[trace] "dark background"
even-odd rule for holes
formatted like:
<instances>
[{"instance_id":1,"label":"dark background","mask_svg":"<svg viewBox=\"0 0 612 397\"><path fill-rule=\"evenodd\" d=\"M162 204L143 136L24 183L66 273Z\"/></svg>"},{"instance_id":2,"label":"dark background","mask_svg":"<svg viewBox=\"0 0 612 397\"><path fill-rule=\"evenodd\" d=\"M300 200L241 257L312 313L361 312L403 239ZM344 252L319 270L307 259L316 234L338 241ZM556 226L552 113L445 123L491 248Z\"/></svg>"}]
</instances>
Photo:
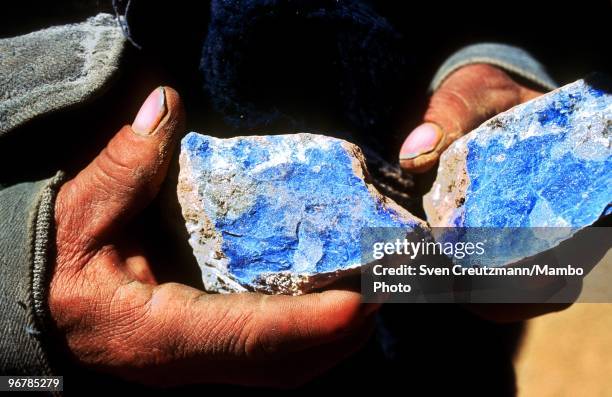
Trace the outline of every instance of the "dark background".
<instances>
[{"instance_id":1,"label":"dark background","mask_svg":"<svg viewBox=\"0 0 612 397\"><path fill-rule=\"evenodd\" d=\"M411 43L426 51L431 61L439 64L454 50L464 45L481 41L494 41L518 45L530 51L540 59L559 82L569 82L579 76L594 70L611 71L610 38L612 33L611 2L604 0L587 0L571 2L552 1L518 0L503 2L445 2L439 1L417 2L384 0L380 1L370 1L378 11L409 38ZM113 13L110 1L99 0L46 1L38 0L5 1L0 16L0 37L8 37L26 33L55 24L78 22L92 15L96 10ZM165 36L161 43L171 41L185 32L195 43L203 37L208 16L208 1L157 1L146 1L148 28L159 29L163 20L163 29L156 36ZM175 42L176 52L188 53L181 44Z\"/></svg>"},{"instance_id":2,"label":"dark background","mask_svg":"<svg viewBox=\"0 0 612 397\"><path fill-rule=\"evenodd\" d=\"M4 141L0 151L0 168L13 170L2 182L7 183L44 177L60 167L74 173L93 157L121 125L129 123L145 95L161 81L178 89L185 99L190 129L213 131L219 135L236 134L236 129L226 124L222 115L211 110L210 100L201 89L201 76L197 69L209 15L207 2L183 1L134 1L133 38L144 47L142 51L130 49L124 62L122 74L109 92L82 107L30 123ZM419 61L408 73L414 76L388 130L380 133L388 158L392 159L410 126L416 126L427 102L427 86L437 67L454 51L464 45L485 41L518 45L534 54L561 84L573 81L592 71L612 72L610 45L612 15L609 1L552 2L520 1L475 3L423 1L389 1L371 2L403 35L404 49ZM483 321L456 305L391 305L383 308L380 320L385 330L360 353L327 375L300 390L309 394L337 389L345 393L360 393L414 395L442 393L503 396L517 394L511 358L520 343L522 324L496 325ZM4 2L0 14L0 37L10 37L53 25L81 21L99 11L112 11L108 1L25 1ZM63 373L68 391L78 386L102 389L118 385L124 389L139 390L138 386L122 384L66 369ZM351 124L307 106L318 99L314 93L300 104L308 107L312 129L352 129ZM288 75L283 77L303 86L326 83L326 76ZM13 149L20 147L22 136L36 141L27 155ZM178 390L196 394L226 392L207 387ZM85 134L81 126L85 122L89 127ZM297 63L288 58L287 65ZM378 342L383 339L385 351ZM284 125L273 127L281 131Z\"/></svg>"},{"instance_id":3,"label":"dark background","mask_svg":"<svg viewBox=\"0 0 612 397\"><path fill-rule=\"evenodd\" d=\"M159 83L175 87L185 100L189 130L208 132L218 136L312 130L331 134L348 131L358 144L364 139L390 162L395 163L400 145L407 133L419 123L428 100L427 88L436 70L448 56L463 46L480 42L499 42L523 47L541 61L560 84L568 83L595 71L612 73L611 43L612 9L609 1L552 2L519 0L507 2L367 1L401 34L400 49L411 61L392 94L393 111L390 116L371 128L366 128L340 115L338 104L333 102L335 79L318 60L324 37L286 37L282 26L268 35L269 46L263 46L263 54L254 54L253 68L257 68L243 84L245 91L255 93L257 102L271 103L304 118L298 125L285 120L251 128L237 127L226 122L225 115L215 110L203 86L203 75L198 69L210 17L208 1L185 1L133 0L129 20L133 37L143 50L130 46L124 58L119 79L110 91L73 112L67 112L24 126L27 131L13 134L17 136L36 136L43 150L33 153L41 160L34 168L25 161L14 171L14 180L37 179L58 168L74 172L88 162L123 124L131 122L143 98ZM21 34L56 24L79 22L98 12L113 12L110 0L55 1L21 0L4 3L0 15L0 38ZM15 153L0 150L0 167L15 161ZM89 123L90 134L83 135L79 123L96 119L96 124ZM42 126L59 131L54 135L36 133ZM49 164L49 169L40 168L40 163ZM15 146L9 141L4 147Z\"/></svg>"}]
</instances>

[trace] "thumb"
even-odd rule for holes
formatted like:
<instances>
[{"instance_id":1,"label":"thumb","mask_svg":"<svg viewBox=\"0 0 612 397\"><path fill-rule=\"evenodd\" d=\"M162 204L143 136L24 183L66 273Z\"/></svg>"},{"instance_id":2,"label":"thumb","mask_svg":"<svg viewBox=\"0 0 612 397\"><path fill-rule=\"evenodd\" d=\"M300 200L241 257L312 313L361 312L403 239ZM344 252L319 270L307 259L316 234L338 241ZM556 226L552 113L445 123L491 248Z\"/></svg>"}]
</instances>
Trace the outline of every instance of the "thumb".
<instances>
[{"instance_id":1,"label":"thumb","mask_svg":"<svg viewBox=\"0 0 612 397\"><path fill-rule=\"evenodd\" d=\"M485 64L472 64L461 68L451 74L436 91L431 98L429 105L424 117L424 123L415 128L408 136L401 147L399 157L401 167L406 170L418 173L426 172L436 164L442 152L453 142L491 117L529 99L536 97L539 93L522 86L515 82L503 71L493 66Z\"/></svg>"},{"instance_id":2,"label":"thumb","mask_svg":"<svg viewBox=\"0 0 612 397\"><path fill-rule=\"evenodd\" d=\"M56 204L56 217L58 225L58 233L67 227L70 233L79 236L80 241L93 241L101 239L117 225L145 207L157 193L166 175L173 148L184 121L184 114L179 96L173 89L166 87L159 87L152 92L145 101L131 126L127 125L120 129L98 156L73 179L69 181L60 189Z\"/></svg>"}]
</instances>

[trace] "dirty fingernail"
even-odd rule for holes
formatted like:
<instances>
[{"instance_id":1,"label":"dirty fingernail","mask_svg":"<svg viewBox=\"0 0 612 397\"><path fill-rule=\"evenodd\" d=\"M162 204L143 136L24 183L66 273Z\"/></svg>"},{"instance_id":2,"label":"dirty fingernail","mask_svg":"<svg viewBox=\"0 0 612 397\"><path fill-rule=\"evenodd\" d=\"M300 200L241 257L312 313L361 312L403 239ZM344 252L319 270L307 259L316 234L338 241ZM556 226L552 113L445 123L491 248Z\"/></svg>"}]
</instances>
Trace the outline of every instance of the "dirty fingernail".
<instances>
[{"instance_id":1,"label":"dirty fingernail","mask_svg":"<svg viewBox=\"0 0 612 397\"><path fill-rule=\"evenodd\" d=\"M149 135L155 130L159 123L166 113L165 94L163 87L157 87L147 98L141 107L132 125L132 130L139 135Z\"/></svg>"},{"instance_id":2,"label":"dirty fingernail","mask_svg":"<svg viewBox=\"0 0 612 397\"><path fill-rule=\"evenodd\" d=\"M441 140L443 135L442 130L436 125L432 123L424 123L413 130L405 140L400 150L399 159L402 160L412 159L434 150Z\"/></svg>"}]
</instances>

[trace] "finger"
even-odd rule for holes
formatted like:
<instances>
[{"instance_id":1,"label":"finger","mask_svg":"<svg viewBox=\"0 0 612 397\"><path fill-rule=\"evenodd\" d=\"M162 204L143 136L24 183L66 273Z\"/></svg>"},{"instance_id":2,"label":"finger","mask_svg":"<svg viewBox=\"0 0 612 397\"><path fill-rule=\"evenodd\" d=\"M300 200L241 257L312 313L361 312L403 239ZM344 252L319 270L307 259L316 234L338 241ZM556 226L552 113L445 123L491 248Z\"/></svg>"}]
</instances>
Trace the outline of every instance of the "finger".
<instances>
[{"instance_id":1,"label":"finger","mask_svg":"<svg viewBox=\"0 0 612 397\"><path fill-rule=\"evenodd\" d=\"M131 126L124 126L111 140L103 151L82 171L73 179L65 184L59 192L56 209L56 218L63 218L58 223L58 230L63 225L69 232L83 240L99 240L113 230L119 223L145 207L156 194L166 174L173 147L182 128L184 116L181 102L178 95L172 88L160 87L153 91L145 101Z\"/></svg>"},{"instance_id":2,"label":"finger","mask_svg":"<svg viewBox=\"0 0 612 397\"><path fill-rule=\"evenodd\" d=\"M303 382L329 368L360 347L371 330L373 313L378 306L361 305L359 293L335 290L295 297L287 296L269 296L251 293L222 295L209 295L185 285L170 283L154 286L133 282L121 282L121 286L112 293L113 312L109 312L107 327L99 327L101 338L100 345L104 351L112 351L112 365L99 368L133 380L164 385L180 383L225 382L266 385L289 386ZM268 372L263 368L272 368L277 372ZM160 373L153 380L150 373ZM288 378L275 379L278 374ZM118 343L122 348L114 348Z\"/></svg>"},{"instance_id":3,"label":"finger","mask_svg":"<svg viewBox=\"0 0 612 397\"><path fill-rule=\"evenodd\" d=\"M408 136L401 147L399 157L401 167L412 172L422 173L427 171L435 165L443 151L453 142L464 134L470 131L492 116L508 109L513 106L539 95L539 93L524 87L513 81L505 72L492 66L484 64L473 64L459 69L450 75L432 96L424 118L424 123L415 128Z\"/></svg>"},{"instance_id":4,"label":"finger","mask_svg":"<svg viewBox=\"0 0 612 397\"><path fill-rule=\"evenodd\" d=\"M372 306L362 305L360 294L352 291L332 290L300 296L272 296L252 293L223 295L202 293L198 290L179 284L170 283L161 285L155 289L147 309L156 322L164 324L168 327L166 334L173 336L168 343L180 345L183 352L188 355L207 350L233 357L237 355L248 357L272 357L290 352L297 351L332 341L343 336L363 324L364 320L372 311Z\"/></svg>"},{"instance_id":5,"label":"finger","mask_svg":"<svg viewBox=\"0 0 612 397\"><path fill-rule=\"evenodd\" d=\"M169 283L154 287L136 283L127 283L117 295L131 298L124 304L132 308L137 301L146 301L134 315L139 326L135 329L132 323L125 323L112 333L122 335L123 345L131 348L116 353L115 361L134 365L133 351L138 351L137 368L121 370L123 375L138 380L141 373L146 374L142 369L163 368L167 374L158 380L163 383L179 379L183 382L210 382L229 381L245 384L274 384L272 376L262 377L259 382L254 374L265 362L267 367L277 364L278 368L295 368L295 364L289 365L292 360L302 356L315 364L315 357L322 369L328 368L356 349L364 339L363 333L370 325L373 312L378 306L362 305L360 294L351 291L333 290L301 296L271 296L251 293L222 295L205 293L185 285ZM305 380L298 373L292 372L296 383ZM356 339L352 337L358 334L363 336ZM237 376L233 379L229 372ZM310 374L318 373L311 369Z\"/></svg>"},{"instance_id":6,"label":"finger","mask_svg":"<svg viewBox=\"0 0 612 397\"><path fill-rule=\"evenodd\" d=\"M317 356L322 369L336 362L356 348L359 344L345 345L339 342L366 328L377 305L371 306L362 304L360 294L348 291L334 290L300 296L270 296L249 293L222 295L211 295L180 284L170 283L151 288L152 292L147 304L141 309L143 321L137 329L117 330L123 335L130 335L130 340L125 343L134 345L132 350L139 351L139 363L153 363L187 373L189 367L202 369L191 381L203 382L224 379L224 371L216 372L221 368L229 368L238 365L242 368L249 363L275 361L298 356L307 350L321 346L340 343L338 349L321 350ZM243 372L241 382L247 384L256 381ZM125 288L135 287L132 283ZM126 362L131 362L131 358L127 357Z\"/></svg>"},{"instance_id":7,"label":"finger","mask_svg":"<svg viewBox=\"0 0 612 397\"><path fill-rule=\"evenodd\" d=\"M288 355L279 360L269 361L254 361L250 363L252 370L242 376L241 383L250 386L270 386L286 388L294 388L300 386L330 370L362 348L371 336L374 329L374 322L371 316L362 327L336 341L321 345L302 351ZM231 377L225 381L231 383ZM270 367L271 371L265 369Z\"/></svg>"},{"instance_id":8,"label":"finger","mask_svg":"<svg viewBox=\"0 0 612 397\"><path fill-rule=\"evenodd\" d=\"M156 366L137 375L134 380L158 386L166 386L183 385L193 383L224 383L251 386L285 388L294 388L302 385L331 369L360 349L371 336L374 328L374 323L371 318L365 326L335 341L301 351L283 355L274 358L254 359L244 359L239 362L232 360L225 360L213 357L208 360L179 360Z\"/></svg>"}]
</instances>

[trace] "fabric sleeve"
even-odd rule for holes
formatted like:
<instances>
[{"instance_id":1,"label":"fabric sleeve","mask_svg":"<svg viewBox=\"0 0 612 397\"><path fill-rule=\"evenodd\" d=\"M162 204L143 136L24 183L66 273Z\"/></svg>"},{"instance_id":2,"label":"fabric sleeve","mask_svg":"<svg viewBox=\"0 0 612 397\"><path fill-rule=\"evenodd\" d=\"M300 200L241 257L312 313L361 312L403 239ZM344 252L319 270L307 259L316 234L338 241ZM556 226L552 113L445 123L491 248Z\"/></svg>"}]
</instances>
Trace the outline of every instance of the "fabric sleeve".
<instances>
[{"instance_id":1,"label":"fabric sleeve","mask_svg":"<svg viewBox=\"0 0 612 397\"><path fill-rule=\"evenodd\" d=\"M0 106L0 137L5 134L29 121L60 110L84 103L100 94L117 72L124 46L125 40L121 29L112 15L101 13L81 23L52 27L24 35L10 38L0 39Z\"/></svg>"},{"instance_id":2,"label":"fabric sleeve","mask_svg":"<svg viewBox=\"0 0 612 397\"><path fill-rule=\"evenodd\" d=\"M557 83L551 78L543 66L533 57L526 51L520 48L504 44L490 43L481 43L462 48L450 56L437 71L430 85L430 92L435 91L450 74L461 67L471 64L478 63L484 63L496 66L512 74L520 77L540 88L547 90L552 90L558 87Z\"/></svg>"},{"instance_id":3,"label":"fabric sleeve","mask_svg":"<svg viewBox=\"0 0 612 397\"><path fill-rule=\"evenodd\" d=\"M0 373L8 375L52 375L47 354L45 335L48 319L47 308L48 276L50 253L54 236L54 210L56 193L64 179L63 173L59 172L53 177L44 181L22 183L0 190L0 359Z\"/></svg>"},{"instance_id":4,"label":"fabric sleeve","mask_svg":"<svg viewBox=\"0 0 612 397\"><path fill-rule=\"evenodd\" d=\"M12 148L11 136L28 133L27 129L20 128L31 121L53 113L79 106L101 95L117 74L125 45L125 38L113 15L101 13L82 22L51 27L24 35L0 39L0 141L3 153L23 154L23 148ZM5 167L0 172L0 374L21 375L50 375L53 371L53 357L56 345L47 340L51 335L47 302L49 271L53 261L54 223L54 209L56 193L64 178L62 173L43 181L14 184L4 180L15 170ZM45 163L39 163L43 175L50 175L54 170L47 169Z\"/></svg>"}]
</instances>

